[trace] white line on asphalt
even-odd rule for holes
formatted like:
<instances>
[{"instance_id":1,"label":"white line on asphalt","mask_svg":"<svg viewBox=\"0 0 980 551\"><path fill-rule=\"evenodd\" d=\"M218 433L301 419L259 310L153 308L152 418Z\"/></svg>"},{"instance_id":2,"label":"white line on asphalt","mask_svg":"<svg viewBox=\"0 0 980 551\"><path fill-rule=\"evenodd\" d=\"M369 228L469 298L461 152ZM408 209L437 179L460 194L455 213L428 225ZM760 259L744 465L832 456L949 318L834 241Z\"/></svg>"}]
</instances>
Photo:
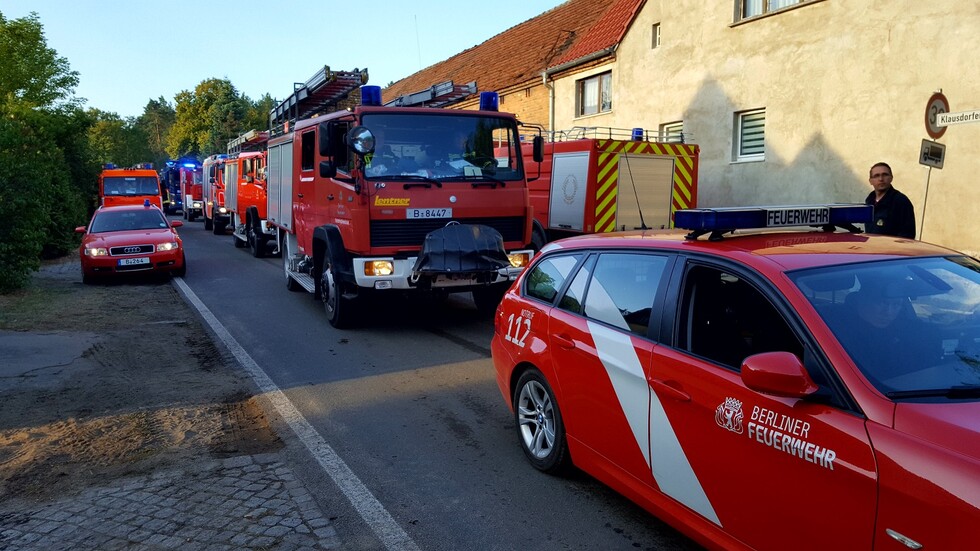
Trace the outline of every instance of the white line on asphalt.
<instances>
[{"instance_id":1,"label":"white line on asphalt","mask_svg":"<svg viewBox=\"0 0 980 551\"><path fill-rule=\"evenodd\" d=\"M181 278L174 278L173 281L185 297L199 312L211 328L255 381L260 390L269 398L279 413L330 477L345 495L388 550L415 551L420 549L347 465L316 431L256 362L248 354Z\"/></svg>"}]
</instances>

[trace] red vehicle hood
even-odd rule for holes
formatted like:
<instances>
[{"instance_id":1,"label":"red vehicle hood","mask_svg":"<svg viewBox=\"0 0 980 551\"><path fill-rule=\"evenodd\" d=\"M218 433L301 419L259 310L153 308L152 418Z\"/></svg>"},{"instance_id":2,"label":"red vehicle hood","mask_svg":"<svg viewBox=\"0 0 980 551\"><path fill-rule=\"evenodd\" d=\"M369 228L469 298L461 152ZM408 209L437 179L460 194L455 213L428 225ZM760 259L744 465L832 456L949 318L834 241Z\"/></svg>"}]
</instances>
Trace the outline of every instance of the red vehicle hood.
<instances>
[{"instance_id":1,"label":"red vehicle hood","mask_svg":"<svg viewBox=\"0 0 980 551\"><path fill-rule=\"evenodd\" d=\"M121 246L145 244L153 244L172 241L176 240L176 235L168 228L127 231L90 234L84 238L84 244L93 247L103 247L108 248Z\"/></svg>"},{"instance_id":2,"label":"red vehicle hood","mask_svg":"<svg viewBox=\"0 0 980 551\"><path fill-rule=\"evenodd\" d=\"M980 461L980 401L953 402L939 404L901 403L897 405L895 413L895 429Z\"/></svg>"}]
</instances>

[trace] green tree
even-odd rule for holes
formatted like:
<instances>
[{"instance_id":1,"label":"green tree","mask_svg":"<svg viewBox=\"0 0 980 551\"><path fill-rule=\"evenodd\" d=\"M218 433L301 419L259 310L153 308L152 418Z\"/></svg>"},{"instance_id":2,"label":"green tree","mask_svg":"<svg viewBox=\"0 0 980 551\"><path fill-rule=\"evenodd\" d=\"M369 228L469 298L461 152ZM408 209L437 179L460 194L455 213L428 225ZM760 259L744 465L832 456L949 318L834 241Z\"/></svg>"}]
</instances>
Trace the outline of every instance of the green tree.
<instances>
[{"instance_id":1,"label":"green tree","mask_svg":"<svg viewBox=\"0 0 980 551\"><path fill-rule=\"evenodd\" d=\"M88 131L89 141L96 159L101 165L110 162L122 167L131 166L138 163L153 162L155 156L150 146L146 130L139 122L139 118L131 118L123 119L116 114L104 112L97 109L90 109L89 114L94 122Z\"/></svg>"},{"instance_id":2,"label":"green tree","mask_svg":"<svg viewBox=\"0 0 980 551\"><path fill-rule=\"evenodd\" d=\"M144 112L138 119L136 125L145 134L148 146L151 153L151 159L157 167L162 167L164 162L171 157L166 151L167 145L167 138L175 122L176 114L174 107L161 96L156 100L150 99L144 108Z\"/></svg>"},{"instance_id":3,"label":"green tree","mask_svg":"<svg viewBox=\"0 0 980 551\"><path fill-rule=\"evenodd\" d=\"M240 95L228 79L209 79L199 83L193 92L184 90L175 95L176 115L175 122L168 136L166 152L174 159L189 154L201 157L226 151L227 142L241 133L247 123L246 117L253 104L247 97Z\"/></svg>"},{"instance_id":4,"label":"green tree","mask_svg":"<svg viewBox=\"0 0 980 551\"><path fill-rule=\"evenodd\" d=\"M70 69L68 62L46 44L41 23L35 13L21 19L9 20L0 13L0 157L0 220L5 221L0 226L0 292L8 292L21 286L28 280L31 270L38 269L40 256L63 254L78 244L72 228L85 222L88 192L94 185L94 169L86 133L92 120L78 107L82 100L72 97L79 75Z\"/></svg>"}]
</instances>

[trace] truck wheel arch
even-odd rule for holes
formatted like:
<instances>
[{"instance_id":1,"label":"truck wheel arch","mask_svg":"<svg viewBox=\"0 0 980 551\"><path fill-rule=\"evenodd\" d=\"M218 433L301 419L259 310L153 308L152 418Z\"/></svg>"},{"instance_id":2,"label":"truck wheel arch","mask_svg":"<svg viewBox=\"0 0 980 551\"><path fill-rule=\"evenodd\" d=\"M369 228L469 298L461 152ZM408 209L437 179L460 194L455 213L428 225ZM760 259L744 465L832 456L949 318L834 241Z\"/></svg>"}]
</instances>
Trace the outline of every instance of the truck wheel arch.
<instances>
[{"instance_id":1,"label":"truck wheel arch","mask_svg":"<svg viewBox=\"0 0 980 551\"><path fill-rule=\"evenodd\" d=\"M531 240L530 247L536 252L540 250L548 241L546 232L542 224L537 220L533 220L532 225Z\"/></svg>"},{"instance_id":2,"label":"truck wheel arch","mask_svg":"<svg viewBox=\"0 0 980 551\"><path fill-rule=\"evenodd\" d=\"M344 284L354 284L354 279L352 259L345 248L339 227L335 225L325 225L314 228L313 243L314 280L318 282L323 269L323 262L324 252L329 250L332 262L336 268L335 274Z\"/></svg>"}]
</instances>

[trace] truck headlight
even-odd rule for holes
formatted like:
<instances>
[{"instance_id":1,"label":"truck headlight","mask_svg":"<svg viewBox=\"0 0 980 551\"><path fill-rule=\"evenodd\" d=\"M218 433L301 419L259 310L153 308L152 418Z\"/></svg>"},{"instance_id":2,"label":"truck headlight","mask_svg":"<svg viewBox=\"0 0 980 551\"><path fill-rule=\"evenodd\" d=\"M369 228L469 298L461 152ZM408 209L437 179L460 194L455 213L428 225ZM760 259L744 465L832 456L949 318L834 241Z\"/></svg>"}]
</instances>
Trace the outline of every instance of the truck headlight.
<instances>
[{"instance_id":1,"label":"truck headlight","mask_svg":"<svg viewBox=\"0 0 980 551\"><path fill-rule=\"evenodd\" d=\"M510 262L512 267L519 268L523 268L527 266L529 262L530 258L530 253L521 251L523 252L509 253L508 258Z\"/></svg>"},{"instance_id":2,"label":"truck headlight","mask_svg":"<svg viewBox=\"0 0 980 551\"><path fill-rule=\"evenodd\" d=\"M86 247L84 250L84 254L91 257L104 256L108 256L108 252L107 248L97 247L99 248L94 248Z\"/></svg>"},{"instance_id":3,"label":"truck headlight","mask_svg":"<svg viewBox=\"0 0 980 551\"><path fill-rule=\"evenodd\" d=\"M388 276L392 274L394 270L393 262L390 260L375 260L364 263L364 274L367 276Z\"/></svg>"},{"instance_id":4,"label":"truck headlight","mask_svg":"<svg viewBox=\"0 0 980 551\"><path fill-rule=\"evenodd\" d=\"M221 214L225 214L228 212L226 207L220 207L217 211Z\"/></svg>"}]
</instances>

